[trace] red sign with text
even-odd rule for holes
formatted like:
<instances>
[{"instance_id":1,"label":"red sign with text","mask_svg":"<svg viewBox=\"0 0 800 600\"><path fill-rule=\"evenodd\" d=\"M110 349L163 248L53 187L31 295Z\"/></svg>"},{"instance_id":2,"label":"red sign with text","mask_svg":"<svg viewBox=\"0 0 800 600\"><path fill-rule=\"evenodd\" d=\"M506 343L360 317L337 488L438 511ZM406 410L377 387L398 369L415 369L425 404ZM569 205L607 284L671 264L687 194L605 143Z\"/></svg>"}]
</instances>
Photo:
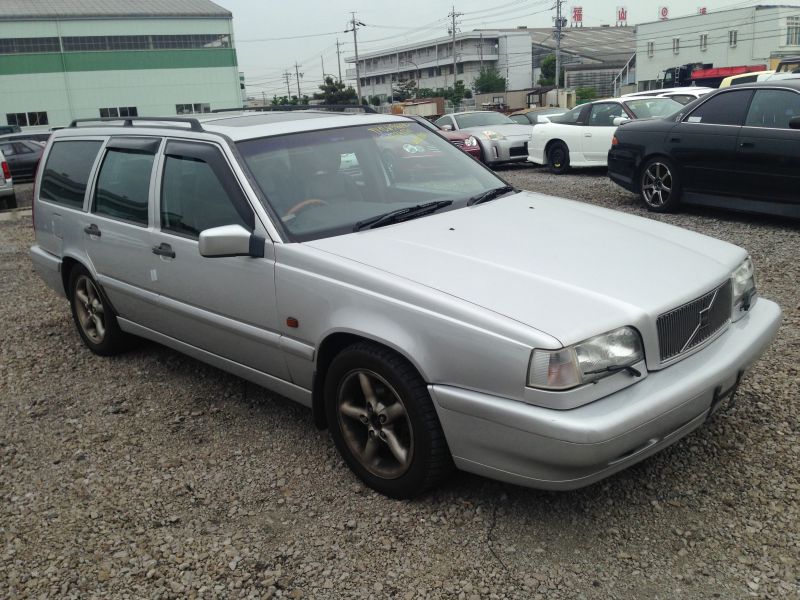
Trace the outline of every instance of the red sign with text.
<instances>
[{"instance_id":1,"label":"red sign with text","mask_svg":"<svg viewBox=\"0 0 800 600\"><path fill-rule=\"evenodd\" d=\"M576 6L572 8L572 19L573 23L582 23L583 12L583 8L580 6Z\"/></svg>"}]
</instances>

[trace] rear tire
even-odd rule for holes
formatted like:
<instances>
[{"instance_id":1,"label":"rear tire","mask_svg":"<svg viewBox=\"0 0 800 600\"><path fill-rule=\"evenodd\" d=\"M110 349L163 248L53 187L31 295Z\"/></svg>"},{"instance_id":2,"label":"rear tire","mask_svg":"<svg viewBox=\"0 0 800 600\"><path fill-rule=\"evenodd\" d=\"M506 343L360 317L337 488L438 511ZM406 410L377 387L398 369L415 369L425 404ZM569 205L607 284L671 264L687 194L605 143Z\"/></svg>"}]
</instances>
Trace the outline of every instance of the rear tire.
<instances>
[{"instance_id":1,"label":"rear tire","mask_svg":"<svg viewBox=\"0 0 800 600\"><path fill-rule=\"evenodd\" d=\"M547 157L548 167L551 173L558 175L566 174L570 169L569 150L566 144L560 141L556 141L550 145L547 151Z\"/></svg>"},{"instance_id":2,"label":"rear tire","mask_svg":"<svg viewBox=\"0 0 800 600\"><path fill-rule=\"evenodd\" d=\"M130 344L130 338L119 327L116 316L110 304L89 272L82 265L74 265L70 273L68 287L72 316L80 336L87 347L96 354L106 356L114 355L127 350Z\"/></svg>"},{"instance_id":3,"label":"rear tire","mask_svg":"<svg viewBox=\"0 0 800 600\"><path fill-rule=\"evenodd\" d=\"M326 413L333 441L348 466L365 484L381 493L394 498L412 498L439 484L453 469L452 459L439 421L425 382L408 362L391 350L369 342L359 342L345 349L333 359L326 376L324 391Z\"/></svg>"},{"instance_id":4,"label":"rear tire","mask_svg":"<svg viewBox=\"0 0 800 600\"><path fill-rule=\"evenodd\" d=\"M673 163L665 157L653 157L645 162L640 172L639 179L640 194L645 207L650 211L659 213L674 212L679 206L682 192L678 173Z\"/></svg>"}]
</instances>

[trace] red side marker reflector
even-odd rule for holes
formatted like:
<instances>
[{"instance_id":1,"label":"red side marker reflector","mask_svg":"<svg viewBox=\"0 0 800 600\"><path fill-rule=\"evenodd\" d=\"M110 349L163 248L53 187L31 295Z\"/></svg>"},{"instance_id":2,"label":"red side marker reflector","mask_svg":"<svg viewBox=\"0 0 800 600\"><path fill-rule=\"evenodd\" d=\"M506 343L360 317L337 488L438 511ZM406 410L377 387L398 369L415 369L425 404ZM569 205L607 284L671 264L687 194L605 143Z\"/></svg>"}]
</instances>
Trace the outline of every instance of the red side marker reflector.
<instances>
[{"instance_id":1,"label":"red side marker reflector","mask_svg":"<svg viewBox=\"0 0 800 600\"><path fill-rule=\"evenodd\" d=\"M292 317L287 317L286 322L287 326L291 328L298 328L299 326L299 322L296 318Z\"/></svg>"}]
</instances>

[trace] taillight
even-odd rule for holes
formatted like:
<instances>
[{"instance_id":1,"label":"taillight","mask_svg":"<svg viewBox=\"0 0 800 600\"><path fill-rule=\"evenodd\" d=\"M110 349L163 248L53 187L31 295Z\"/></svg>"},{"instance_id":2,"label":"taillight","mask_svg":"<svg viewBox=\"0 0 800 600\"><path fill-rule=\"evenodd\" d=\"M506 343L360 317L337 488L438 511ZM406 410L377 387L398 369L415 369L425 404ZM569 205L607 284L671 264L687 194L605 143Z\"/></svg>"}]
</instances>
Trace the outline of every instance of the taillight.
<instances>
[{"instance_id":1,"label":"taillight","mask_svg":"<svg viewBox=\"0 0 800 600\"><path fill-rule=\"evenodd\" d=\"M41 167L41 159L36 163L35 172L32 188L31 205L32 228L33 227L35 231L35 209L36 187L36 183L38 179L39 175L39 171Z\"/></svg>"},{"instance_id":2,"label":"taillight","mask_svg":"<svg viewBox=\"0 0 800 600\"><path fill-rule=\"evenodd\" d=\"M11 179L11 173L7 162L3 161L2 164L2 170L3 176L5 180Z\"/></svg>"},{"instance_id":3,"label":"taillight","mask_svg":"<svg viewBox=\"0 0 800 600\"><path fill-rule=\"evenodd\" d=\"M612 139L612 146L615 146L619 144L619 141L617 137L615 136L613 136Z\"/></svg>"}]
</instances>

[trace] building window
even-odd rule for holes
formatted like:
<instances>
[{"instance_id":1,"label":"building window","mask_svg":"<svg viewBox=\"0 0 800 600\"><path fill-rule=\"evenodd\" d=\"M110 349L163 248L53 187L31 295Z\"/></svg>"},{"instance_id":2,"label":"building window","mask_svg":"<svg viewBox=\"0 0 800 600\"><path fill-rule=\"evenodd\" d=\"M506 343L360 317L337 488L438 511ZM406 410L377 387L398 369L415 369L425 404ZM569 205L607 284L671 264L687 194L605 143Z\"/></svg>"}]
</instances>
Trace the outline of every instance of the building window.
<instances>
[{"instance_id":1,"label":"building window","mask_svg":"<svg viewBox=\"0 0 800 600\"><path fill-rule=\"evenodd\" d=\"M108 108L99 108L100 118L134 117L138 116L138 112L137 107L112 107Z\"/></svg>"},{"instance_id":2,"label":"building window","mask_svg":"<svg viewBox=\"0 0 800 600\"><path fill-rule=\"evenodd\" d=\"M735 47L737 46L738 38L738 30L729 30L729 46L731 47Z\"/></svg>"},{"instance_id":3,"label":"building window","mask_svg":"<svg viewBox=\"0 0 800 600\"><path fill-rule=\"evenodd\" d=\"M210 103L195 103L193 104L176 104L176 114L180 115L191 114L211 113Z\"/></svg>"},{"instance_id":4,"label":"building window","mask_svg":"<svg viewBox=\"0 0 800 600\"><path fill-rule=\"evenodd\" d=\"M800 16L787 17L787 38L786 45L800 46Z\"/></svg>"},{"instance_id":5,"label":"building window","mask_svg":"<svg viewBox=\"0 0 800 600\"><path fill-rule=\"evenodd\" d=\"M701 51L707 51L708 41L708 34L706 33L701 33L700 35L700 39L699 46Z\"/></svg>"},{"instance_id":6,"label":"building window","mask_svg":"<svg viewBox=\"0 0 800 600\"><path fill-rule=\"evenodd\" d=\"M24 112L22 113L10 113L6 115L8 125L16 125L20 127L30 126L45 125L49 125L48 117L46 112Z\"/></svg>"},{"instance_id":7,"label":"building window","mask_svg":"<svg viewBox=\"0 0 800 600\"><path fill-rule=\"evenodd\" d=\"M111 36L68 36L61 38L65 52L108 51L125 50L182 49L211 48L230 48L230 37L226 34L200 34L196 35L151 35Z\"/></svg>"},{"instance_id":8,"label":"building window","mask_svg":"<svg viewBox=\"0 0 800 600\"><path fill-rule=\"evenodd\" d=\"M504 104L505 102L504 96L494 96L492 100L493 105L494 104Z\"/></svg>"},{"instance_id":9,"label":"building window","mask_svg":"<svg viewBox=\"0 0 800 600\"><path fill-rule=\"evenodd\" d=\"M680 38L676 37L672 39L672 45L673 53L678 54L680 51Z\"/></svg>"},{"instance_id":10,"label":"building window","mask_svg":"<svg viewBox=\"0 0 800 600\"><path fill-rule=\"evenodd\" d=\"M653 57L654 55L654 42L652 41L648 41L647 44L647 53L648 57Z\"/></svg>"},{"instance_id":11,"label":"building window","mask_svg":"<svg viewBox=\"0 0 800 600\"><path fill-rule=\"evenodd\" d=\"M59 37L43 37L41 38L12 38L0 39L0 54L40 53L47 53L60 52Z\"/></svg>"}]
</instances>

